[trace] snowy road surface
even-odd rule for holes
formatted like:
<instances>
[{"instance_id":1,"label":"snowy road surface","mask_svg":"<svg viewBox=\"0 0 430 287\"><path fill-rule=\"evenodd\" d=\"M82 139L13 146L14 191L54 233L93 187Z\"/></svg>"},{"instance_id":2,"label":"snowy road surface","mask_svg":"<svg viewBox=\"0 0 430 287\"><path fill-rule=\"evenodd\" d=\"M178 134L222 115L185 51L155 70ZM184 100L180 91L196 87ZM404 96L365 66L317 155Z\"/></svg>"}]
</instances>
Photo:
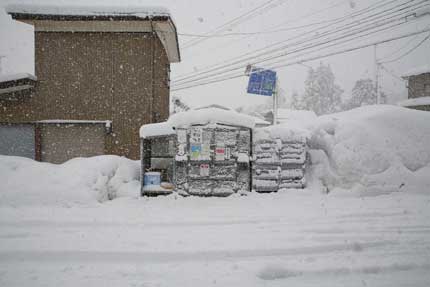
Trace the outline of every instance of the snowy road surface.
<instances>
[{"instance_id":1,"label":"snowy road surface","mask_svg":"<svg viewBox=\"0 0 430 287\"><path fill-rule=\"evenodd\" d=\"M401 193L362 198L337 194L323 195L308 191L302 192L293 191L287 193L267 194L225 198L183 198L179 197L143 198L125 197L101 204L82 205L26 206L17 207L4 205L0 206L0 286L430 286L430 195Z\"/></svg>"}]
</instances>

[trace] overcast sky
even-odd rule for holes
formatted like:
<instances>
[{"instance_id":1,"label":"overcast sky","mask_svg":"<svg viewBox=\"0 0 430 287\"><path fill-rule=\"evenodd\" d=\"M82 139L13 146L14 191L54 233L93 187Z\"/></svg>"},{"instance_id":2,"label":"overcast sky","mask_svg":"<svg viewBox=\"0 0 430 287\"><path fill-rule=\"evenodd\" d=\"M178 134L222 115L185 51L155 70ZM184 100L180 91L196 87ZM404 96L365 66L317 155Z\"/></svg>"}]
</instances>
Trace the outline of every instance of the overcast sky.
<instances>
[{"instance_id":1,"label":"overcast sky","mask_svg":"<svg viewBox=\"0 0 430 287\"><path fill-rule=\"evenodd\" d=\"M84 1L80 0L70 1L14 1L0 0L0 55L7 56L3 61L3 73L34 72L34 60L33 27L14 21L4 11L3 7L9 3L28 3L64 5L90 4L95 5L154 5L167 7L171 12L176 24L178 32L182 34L203 34L263 4L268 0L168 0L146 1ZM267 9L239 25L232 30L223 33L255 32L301 26L317 22L333 19L363 8L379 0L280 0L275 8ZM172 80L181 75L200 70L205 67L236 57L248 52L291 37L307 31L307 29L260 34L252 36L236 36L212 38L190 48L181 48L182 63L172 64ZM374 63L373 48L367 48L362 50L309 62L305 65L295 65L277 69L281 87L289 96L294 90L303 93L308 66L316 67L321 61L331 65L337 82L348 96L356 80L363 78L374 78ZM241 78L171 93L193 106L215 103L234 107L261 103L267 98L246 93L247 77ZM407 70L430 63L430 41L427 41L410 54L395 62L384 65L391 72L381 71L381 89L387 94L390 104L407 97L405 83L398 78ZM393 59L412 48L425 38L428 34L422 34L417 36L378 46L377 52L378 58ZM430 16L426 16L417 21L412 21L405 26L365 40L370 41L421 29L430 25ZM181 46L194 38L179 36ZM364 39L341 48L350 47L364 43Z\"/></svg>"}]
</instances>

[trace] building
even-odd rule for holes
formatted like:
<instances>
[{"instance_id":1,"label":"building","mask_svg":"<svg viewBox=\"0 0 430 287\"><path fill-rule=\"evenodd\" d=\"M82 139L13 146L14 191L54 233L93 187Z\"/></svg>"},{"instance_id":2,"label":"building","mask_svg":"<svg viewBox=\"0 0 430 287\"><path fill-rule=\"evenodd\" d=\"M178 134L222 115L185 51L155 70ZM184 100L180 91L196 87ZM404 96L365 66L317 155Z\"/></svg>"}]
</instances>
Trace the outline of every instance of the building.
<instances>
[{"instance_id":1,"label":"building","mask_svg":"<svg viewBox=\"0 0 430 287\"><path fill-rule=\"evenodd\" d=\"M34 26L35 64L35 76L13 76L0 80L0 154L21 155L43 161L59 163L74 157L113 154L124 156L133 159L139 159L139 129L141 125L165 121L169 114L169 90L170 64L181 61L175 25L168 11L159 7L57 7L26 5L6 7L7 12L16 20Z\"/></svg>"},{"instance_id":2,"label":"building","mask_svg":"<svg viewBox=\"0 0 430 287\"><path fill-rule=\"evenodd\" d=\"M408 81L408 100L397 103L402 106L419 110L430 111L430 65L414 69L402 76L404 79Z\"/></svg>"}]
</instances>

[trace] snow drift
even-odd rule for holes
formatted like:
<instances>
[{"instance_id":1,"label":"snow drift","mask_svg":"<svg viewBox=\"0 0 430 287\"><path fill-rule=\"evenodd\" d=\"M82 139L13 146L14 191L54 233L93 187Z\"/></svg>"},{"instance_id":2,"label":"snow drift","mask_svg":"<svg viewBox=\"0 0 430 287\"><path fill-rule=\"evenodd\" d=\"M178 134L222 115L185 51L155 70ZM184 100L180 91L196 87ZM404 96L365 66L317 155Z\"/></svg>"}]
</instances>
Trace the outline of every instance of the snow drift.
<instances>
[{"instance_id":1,"label":"snow drift","mask_svg":"<svg viewBox=\"0 0 430 287\"><path fill-rule=\"evenodd\" d=\"M362 193L373 194L400 191L404 190L408 192L428 192L430 187L430 113L393 106L382 105L361 107L350 111L318 117L313 124L306 127L312 134L309 141L311 161L310 175L313 186L318 185L328 191L348 189Z\"/></svg>"},{"instance_id":2,"label":"snow drift","mask_svg":"<svg viewBox=\"0 0 430 287\"><path fill-rule=\"evenodd\" d=\"M140 186L139 179L140 167L138 162L116 156L100 156L89 158L75 158L60 165L38 162L25 158L9 156L0 156L0 206L5 204L14 206L21 205L55 205L88 204L100 202L127 194L133 194L138 195Z\"/></svg>"}]
</instances>

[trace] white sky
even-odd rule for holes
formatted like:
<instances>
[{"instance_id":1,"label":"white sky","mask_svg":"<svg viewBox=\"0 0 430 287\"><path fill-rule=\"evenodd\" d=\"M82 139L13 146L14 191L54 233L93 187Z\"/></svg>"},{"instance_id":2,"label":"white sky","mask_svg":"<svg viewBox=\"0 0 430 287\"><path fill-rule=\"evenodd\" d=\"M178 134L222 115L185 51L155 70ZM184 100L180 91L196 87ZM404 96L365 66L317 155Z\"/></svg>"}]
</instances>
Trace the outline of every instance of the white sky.
<instances>
[{"instance_id":1,"label":"white sky","mask_svg":"<svg viewBox=\"0 0 430 287\"><path fill-rule=\"evenodd\" d=\"M162 5L170 9L179 33L201 34L213 29L262 4L268 0L166 0L148 1L126 1L128 5ZM288 21L282 28L294 27L325 20L333 19L366 7L377 0L285 0L282 5L255 17L235 28L232 32L253 32L268 29ZM13 21L1 8L9 3L34 3L62 5L90 4L95 5L124 5L125 1L85 1L81 0L71 1L16 1L0 0L0 55L7 56L3 61L3 73L34 72L34 57L33 30L31 26ZM297 31L286 31L279 33L266 34L249 37L214 38L188 49L181 49L182 63L172 65L172 80L176 77L242 54L296 35ZM214 103L235 107L261 103L268 98L246 94L247 77L171 93L176 95L192 106ZM335 75L337 82L344 90L347 97L357 79L369 77L373 79L374 67L373 48L367 48L362 50L306 63L309 66L317 66L320 61L330 64ZM411 68L430 63L430 41L427 41L412 53L398 61L384 66L398 77ZM296 65L278 69L281 87L289 96L294 90L302 93L308 67ZM381 89L388 94L389 103L394 103L407 97L405 83L386 72L381 71ZM425 38L428 33L378 46L378 57L383 58L404 47L404 48L389 58L395 58L408 50ZM370 41L424 28L430 25L430 15L401 28L369 39ZM302 17L316 11L336 5L317 15ZM179 36L181 45L191 38ZM349 46L363 43L357 42Z\"/></svg>"}]
</instances>

